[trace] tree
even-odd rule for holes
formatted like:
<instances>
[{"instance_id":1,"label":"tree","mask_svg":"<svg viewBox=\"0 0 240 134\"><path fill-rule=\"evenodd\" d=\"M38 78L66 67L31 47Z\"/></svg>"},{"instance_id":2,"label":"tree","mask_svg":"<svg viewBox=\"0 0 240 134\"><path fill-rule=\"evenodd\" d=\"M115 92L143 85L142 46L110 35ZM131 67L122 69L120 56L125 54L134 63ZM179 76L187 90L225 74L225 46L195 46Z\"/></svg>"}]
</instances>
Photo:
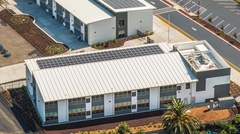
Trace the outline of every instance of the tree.
<instances>
[{"instance_id":1,"label":"tree","mask_svg":"<svg viewBox=\"0 0 240 134\"><path fill-rule=\"evenodd\" d=\"M187 110L189 110L189 108L186 108L186 106L185 102L179 100L173 99L172 102L172 104L168 104L167 107L167 111L161 116L164 118L163 122L163 126L168 134L192 134L196 132L196 127L198 123L198 120L194 117L186 113Z\"/></svg>"},{"instance_id":2,"label":"tree","mask_svg":"<svg viewBox=\"0 0 240 134\"><path fill-rule=\"evenodd\" d=\"M128 124L124 122L121 122L117 127L117 134L131 134L132 133Z\"/></svg>"},{"instance_id":3,"label":"tree","mask_svg":"<svg viewBox=\"0 0 240 134\"><path fill-rule=\"evenodd\" d=\"M233 32L233 37L236 39L238 35L236 32L234 34Z\"/></svg>"},{"instance_id":4,"label":"tree","mask_svg":"<svg viewBox=\"0 0 240 134\"><path fill-rule=\"evenodd\" d=\"M209 23L213 22L212 21L212 18L210 16L208 19Z\"/></svg>"},{"instance_id":5,"label":"tree","mask_svg":"<svg viewBox=\"0 0 240 134\"><path fill-rule=\"evenodd\" d=\"M223 32L225 26L223 24L222 26L221 24L220 28Z\"/></svg>"}]
</instances>

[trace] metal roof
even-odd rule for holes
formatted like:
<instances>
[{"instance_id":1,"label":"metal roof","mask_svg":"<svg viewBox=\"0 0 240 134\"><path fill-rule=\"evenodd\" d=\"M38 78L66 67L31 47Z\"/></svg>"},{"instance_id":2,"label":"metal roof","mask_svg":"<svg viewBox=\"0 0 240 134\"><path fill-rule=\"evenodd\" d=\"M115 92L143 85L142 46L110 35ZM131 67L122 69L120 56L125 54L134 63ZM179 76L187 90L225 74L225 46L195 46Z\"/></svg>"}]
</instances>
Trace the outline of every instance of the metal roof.
<instances>
[{"instance_id":1,"label":"metal roof","mask_svg":"<svg viewBox=\"0 0 240 134\"><path fill-rule=\"evenodd\" d=\"M154 87L184 83L192 82L196 82L197 80L193 73L190 70L178 52L169 52L171 53L166 53L143 56L126 58L122 59L112 60L83 64L60 67L45 69L37 69L37 66L36 59L26 60L26 63L28 67L32 68L36 67L36 71L29 69L32 71L40 91L45 102L66 99L104 94L118 92Z\"/></svg>"},{"instance_id":2,"label":"metal roof","mask_svg":"<svg viewBox=\"0 0 240 134\"><path fill-rule=\"evenodd\" d=\"M63 0L54 0L65 9L69 11L71 13L76 17L86 24L88 24L99 21L112 18L115 16L106 9L99 4L94 0L73 0L69 1Z\"/></svg>"}]
</instances>

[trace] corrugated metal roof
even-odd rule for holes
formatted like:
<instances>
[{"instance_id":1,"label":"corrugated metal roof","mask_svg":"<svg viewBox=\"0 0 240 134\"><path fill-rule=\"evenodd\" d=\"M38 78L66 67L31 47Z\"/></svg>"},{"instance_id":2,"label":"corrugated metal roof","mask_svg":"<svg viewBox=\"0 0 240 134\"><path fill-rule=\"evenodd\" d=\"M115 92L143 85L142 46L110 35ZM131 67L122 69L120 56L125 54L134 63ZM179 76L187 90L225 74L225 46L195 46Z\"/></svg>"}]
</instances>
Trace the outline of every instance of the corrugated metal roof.
<instances>
[{"instance_id":1,"label":"corrugated metal roof","mask_svg":"<svg viewBox=\"0 0 240 134\"><path fill-rule=\"evenodd\" d=\"M176 84L192 82L197 80L193 73L189 69L186 64L183 60L178 52L170 52L172 53L159 54L129 58L114 60L98 62L77 65L54 68L37 70L33 72L35 78L44 101L46 102L51 101L74 98L87 96L91 96L99 94L105 94L115 92L119 92L145 88ZM35 60L27 60L26 63L31 66L35 70L35 65L30 64L30 61L34 62Z\"/></svg>"},{"instance_id":2,"label":"corrugated metal roof","mask_svg":"<svg viewBox=\"0 0 240 134\"><path fill-rule=\"evenodd\" d=\"M115 16L95 1L93 0L73 0L69 1L65 0L54 0L60 5L71 13L76 17L80 19L80 20L86 24L87 24L103 20L112 18Z\"/></svg>"}]
</instances>

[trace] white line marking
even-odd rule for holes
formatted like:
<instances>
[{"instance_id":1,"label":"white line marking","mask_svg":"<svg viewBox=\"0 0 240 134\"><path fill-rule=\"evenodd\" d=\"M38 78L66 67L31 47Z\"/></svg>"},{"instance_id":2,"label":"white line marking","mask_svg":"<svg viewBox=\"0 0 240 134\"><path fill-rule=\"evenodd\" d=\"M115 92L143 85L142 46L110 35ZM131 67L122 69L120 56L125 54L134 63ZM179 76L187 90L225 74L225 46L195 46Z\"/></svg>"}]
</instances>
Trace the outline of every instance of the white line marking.
<instances>
[{"instance_id":1,"label":"white line marking","mask_svg":"<svg viewBox=\"0 0 240 134\"><path fill-rule=\"evenodd\" d=\"M219 16L215 17L212 21L215 21L218 17Z\"/></svg>"},{"instance_id":2,"label":"white line marking","mask_svg":"<svg viewBox=\"0 0 240 134\"><path fill-rule=\"evenodd\" d=\"M196 28L192 27L192 30L196 31Z\"/></svg>"},{"instance_id":3,"label":"white line marking","mask_svg":"<svg viewBox=\"0 0 240 134\"><path fill-rule=\"evenodd\" d=\"M211 12L209 15L204 18L204 20L211 16L212 14Z\"/></svg>"},{"instance_id":4,"label":"white line marking","mask_svg":"<svg viewBox=\"0 0 240 134\"><path fill-rule=\"evenodd\" d=\"M151 1L152 4L155 4L155 2Z\"/></svg>"},{"instance_id":5,"label":"white line marking","mask_svg":"<svg viewBox=\"0 0 240 134\"><path fill-rule=\"evenodd\" d=\"M195 6L196 6L196 4L194 5L193 6L189 8L189 10Z\"/></svg>"},{"instance_id":6,"label":"white line marking","mask_svg":"<svg viewBox=\"0 0 240 134\"><path fill-rule=\"evenodd\" d=\"M178 2L177 1L178 4L183 1L181 0Z\"/></svg>"},{"instance_id":7,"label":"white line marking","mask_svg":"<svg viewBox=\"0 0 240 134\"><path fill-rule=\"evenodd\" d=\"M236 6L224 6L224 8L236 8Z\"/></svg>"},{"instance_id":8,"label":"white line marking","mask_svg":"<svg viewBox=\"0 0 240 134\"><path fill-rule=\"evenodd\" d=\"M200 12L200 15L207 11L207 9L202 7L200 8L203 8L204 11Z\"/></svg>"},{"instance_id":9,"label":"white line marking","mask_svg":"<svg viewBox=\"0 0 240 134\"><path fill-rule=\"evenodd\" d=\"M230 0L212 0L215 1L232 1Z\"/></svg>"},{"instance_id":10,"label":"white line marking","mask_svg":"<svg viewBox=\"0 0 240 134\"><path fill-rule=\"evenodd\" d=\"M230 23L224 27L224 29L228 27L230 24Z\"/></svg>"},{"instance_id":11,"label":"white line marking","mask_svg":"<svg viewBox=\"0 0 240 134\"><path fill-rule=\"evenodd\" d=\"M236 27L234 28L226 34L228 34L228 35L233 31L237 28Z\"/></svg>"},{"instance_id":12,"label":"white line marking","mask_svg":"<svg viewBox=\"0 0 240 134\"><path fill-rule=\"evenodd\" d=\"M237 34L237 37L240 33L240 32Z\"/></svg>"},{"instance_id":13,"label":"white line marking","mask_svg":"<svg viewBox=\"0 0 240 134\"><path fill-rule=\"evenodd\" d=\"M183 5L183 7L184 7L192 1L190 0L190 1Z\"/></svg>"},{"instance_id":14,"label":"white line marking","mask_svg":"<svg viewBox=\"0 0 240 134\"><path fill-rule=\"evenodd\" d=\"M218 3L221 5L237 5L234 3Z\"/></svg>"},{"instance_id":15,"label":"white line marking","mask_svg":"<svg viewBox=\"0 0 240 134\"><path fill-rule=\"evenodd\" d=\"M240 13L235 13L238 15L240 15Z\"/></svg>"},{"instance_id":16,"label":"white line marking","mask_svg":"<svg viewBox=\"0 0 240 134\"><path fill-rule=\"evenodd\" d=\"M223 20L217 24L216 27L222 23L223 22L225 21Z\"/></svg>"}]
</instances>

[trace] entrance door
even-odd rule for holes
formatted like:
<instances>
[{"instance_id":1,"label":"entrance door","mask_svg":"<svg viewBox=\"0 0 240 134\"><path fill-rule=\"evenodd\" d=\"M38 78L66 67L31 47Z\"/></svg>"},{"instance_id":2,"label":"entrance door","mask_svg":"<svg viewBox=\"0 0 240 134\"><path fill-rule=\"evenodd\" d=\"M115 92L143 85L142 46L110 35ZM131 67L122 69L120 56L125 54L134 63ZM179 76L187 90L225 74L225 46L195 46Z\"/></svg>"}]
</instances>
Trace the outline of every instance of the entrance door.
<instances>
[{"instance_id":1,"label":"entrance door","mask_svg":"<svg viewBox=\"0 0 240 134\"><path fill-rule=\"evenodd\" d=\"M119 38L124 37L125 37L125 30L122 30L118 32L118 36Z\"/></svg>"}]
</instances>

